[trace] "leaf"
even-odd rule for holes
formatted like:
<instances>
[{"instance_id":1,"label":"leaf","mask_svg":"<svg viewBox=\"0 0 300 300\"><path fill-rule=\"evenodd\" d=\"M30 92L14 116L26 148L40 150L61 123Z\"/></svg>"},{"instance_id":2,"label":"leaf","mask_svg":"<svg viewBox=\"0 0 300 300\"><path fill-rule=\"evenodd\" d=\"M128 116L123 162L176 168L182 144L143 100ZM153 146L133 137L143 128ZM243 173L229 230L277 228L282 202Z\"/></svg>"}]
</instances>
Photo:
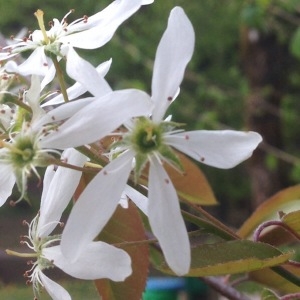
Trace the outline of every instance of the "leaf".
<instances>
[{"instance_id":1,"label":"leaf","mask_svg":"<svg viewBox=\"0 0 300 300\"><path fill-rule=\"evenodd\" d=\"M299 235L300 235L300 210L297 210L283 215L282 219L281 217L282 222L286 224L289 227L295 232Z\"/></svg>"},{"instance_id":2,"label":"leaf","mask_svg":"<svg viewBox=\"0 0 300 300\"><path fill-rule=\"evenodd\" d=\"M279 192L267 200L259 206L257 208L251 216L246 221L239 230L238 233L242 238L246 238L250 236L259 224L263 223L265 221L275 219L279 220L278 212L283 211L285 214L298 209L300 204L300 185L295 185L297 186L290 187Z\"/></svg>"},{"instance_id":3,"label":"leaf","mask_svg":"<svg viewBox=\"0 0 300 300\"><path fill-rule=\"evenodd\" d=\"M145 234L143 225L140 216L136 207L130 200L129 202L129 207L125 209L118 207L111 219L100 234L99 239L111 243L121 243L123 245L119 247L123 249L131 256L133 273L123 282L114 282L106 279L96 280L95 283L102 300L122 300L126 299L135 300L140 300L145 287L148 274L149 260L148 245L144 244L136 245L130 245L126 246L126 242L135 241L140 241L145 239Z\"/></svg>"},{"instance_id":4,"label":"leaf","mask_svg":"<svg viewBox=\"0 0 300 300\"><path fill-rule=\"evenodd\" d=\"M205 176L196 164L193 162L182 153L176 152L176 153L180 160L184 170L184 174L180 173L172 167L165 162L164 166L172 181L176 189L178 195L182 198L194 204L205 205L214 205L218 203L214 195L213 191L208 182Z\"/></svg>"},{"instance_id":5,"label":"leaf","mask_svg":"<svg viewBox=\"0 0 300 300\"><path fill-rule=\"evenodd\" d=\"M237 240L235 241L231 241L219 243L201 245L194 248L192 248L192 260L190 272L185 276L195 277L212 276L241 273L265 268L281 264L287 261L292 255L292 253L283 253L277 249L267 244L254 242L247 240ZM172 274L172 272L167 265L162 256L157 250L155 254L151 248L151 254L152 261L157 269L168 274Z\"/></svg>"},{"instance_id":6,"label":"leaf","mask_svg":"<svg viewBox=\"0 0 300 300\"><path fill-rule=\"evenodd\" d=\"M267 287L276 289L276 290L281 292L284 293L295 293L300 291L300 287L289 280L288 280L271 269L262 269L264 270L260 270L249 273L249 279L257 282ZM298 275L299 277L300 273L300 269L293 266L284 266L283 269L297 276Z\"/></svg>"}]
</instances>

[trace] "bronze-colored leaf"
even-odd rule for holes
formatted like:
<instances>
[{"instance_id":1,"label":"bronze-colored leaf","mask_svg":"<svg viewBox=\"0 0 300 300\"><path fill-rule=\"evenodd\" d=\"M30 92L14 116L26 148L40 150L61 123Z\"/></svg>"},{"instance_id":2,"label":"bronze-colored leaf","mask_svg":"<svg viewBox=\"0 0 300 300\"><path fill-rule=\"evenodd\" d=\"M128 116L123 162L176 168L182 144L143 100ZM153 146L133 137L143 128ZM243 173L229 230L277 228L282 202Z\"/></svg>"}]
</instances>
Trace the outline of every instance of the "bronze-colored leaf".
<instances>
[{"instance_id":1,"label":"bronze-colored leaf","mask_svg":"<svg viewBox=\"0 0 300 300\"><path fill-rule=\"evenodd\" d=\"M145 231L138 211L135 205L129 201L129 207L126 209L118 207L108 224L104 228L99 237L100 240L113 244L118 244L119 247L123 249L131 256L133 273L123 282L114 282L106 279L96 280L95 283L102 300L122 300L126 299L135 300L140 300L145 287L148 274L149 261L148 256L148 244L134 245L126 245L126 242L141 241L145 239Z\"/></svg>"}]
</instances>

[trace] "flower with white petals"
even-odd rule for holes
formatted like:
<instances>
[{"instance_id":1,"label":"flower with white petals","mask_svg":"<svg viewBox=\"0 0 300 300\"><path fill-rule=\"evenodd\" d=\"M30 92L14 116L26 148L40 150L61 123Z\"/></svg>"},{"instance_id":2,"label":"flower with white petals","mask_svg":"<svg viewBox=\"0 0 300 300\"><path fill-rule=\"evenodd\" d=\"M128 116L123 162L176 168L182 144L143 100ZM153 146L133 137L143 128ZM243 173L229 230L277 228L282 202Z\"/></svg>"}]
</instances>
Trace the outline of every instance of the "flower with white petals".
<instances>
[{"instance_id":1,"label":"flower with white petals","mask_svg":"<svg viewBox=\"0 0 300 300\"><path fill-rule=\"evenodd\" d=\"M25 272L25 276L32 285L35 299L38 299L41 288L45 288L53 300L67 300L71 299L69 293L61 286L53 281L44 274L44 270L55 267L55 266L61 269L66 273L76 278L92 280L102 278L108 278L115 281L122 281L131 274L131 261L129 255L124 251L103 242L92 242L85 245L76 261L72 262L62 255L61 249L59 244L61 236L58 234L51 234L55 227L62 224L60 220L62 213L68 204L75 191L81 176L81 172L60 167L55 171L53 167L48 167L45 176L40 211L38 215L28 224L29 230L28 235L22 237L21 243L26 245L33 251L30 253L18 253L7 249L8 254L32 258L37 259L34 261L29 261L32 265L31 269ZM86 158L75 150L69 149L64 152L63 156L70 163L79 167L84 165Z\"/></svg>"},{"instance_id":2,"label":"flower with white petals","mask_svg":"<svg viewBox=\"0 0 300 300\"><path fill-rule=\"evenodd\" d=\"M121 23L123 22L138 10L141 5L149 4L154 1L136 0L116 0L103 10L89 17L85 16L70 23L67 23L67 18L72 11L65 15L61 22L57 19L53 19L50 30L46 30L43 19L43 11L39 10L35 13L40 29L35 31L27 38L20 39L18 42L3 48L3 50L0 54L0 61L8 59L22 52L30 50L32 53L25 62L18 66L14 61L7 62L6 67L7 71L19 73L24 76L34 74L48 77L43 86L51 81L56 72L52 61L51 56L60 58L66 56L70 47L85 49L95 49L101 47L109 41Z\"/></svg>"},{"instance_id":3,"label":"flower with white petals","mask_svg":"<svg viewBox=\"0 0 300 300\"><path fill-rule=\"evenodd\" d=\"M101 75L101 67L99 73L94 69L96 77L99 81L100 90L96 93L98 97L90 97L66 103L46 113L40 105L40 94L41 88L39 80L37 76L32 76L32 84L29 90L24 93L24 102L27 103L32 113L30 117L30 121L23 122L21 128L15 129L5 139L0 142L0 205L4 204L7 198L11 193L13 187L16 181L21 194L20 200L25 195L27 178L31 171L37 174L35 167L39 167L46 166L52 163L54 157L50 153L60 154L56 149L63 149L85 145L94 135L93 130L91 136L87 127L90 126L98 128L99 138L105 137L106 133L112 131L130 118L143 115L150 112L151 104L145 93L137 90L122 90L113 92ZM79 83L72 91L77 94L85 91ZM86 113L87 109L93 111L93 117L97 112L97 121L89 119L91 112ZM87 63L83 60L73 51L77 58L77 61ZM90 107L91 102L94 106ZM96 137L93 141L97 141Z\"/></svg>"},{"instance_id":4,"label":"flower with white petals","mask_svg":"<svg viewBox=\"0 0 300 300\"><path fill-rule=\"evenodd\" d=\"M169 163L177 169L182 170L181 163L173 149L174 148L205 164L220 168L229 168L233 167L249 157L260 142L262 137L254 132L222 131L205 131L200 130L185 132L179 128L177 123L162 119L170 104L177 96L187 63L190 61L194 47L194 31L190 22L181 8L177 7L171 11L168 26L158 46L154 67L152 83L152 101L155 105L150 116L146 115L125 123L128 131L123 134L120 142L116 144L119 154L92 180L83 193L84 197L75 204L71 213L63 234L61 242L63 253L69 257L77 258L80 250L88 241L93 240L102 229L113 213L125 188L134 163L135 180L138 181L139 176L145 165L149 162L148 201L147 213L152 230L159 242L167 262L173 271L178 275L182 275L188 272L190 265L190 244L184 221L181 214L177 193L168 175L163 167L163 162ZM99 198L91 197L96 193L100 194Z\"/></svg>"}]
</instances>

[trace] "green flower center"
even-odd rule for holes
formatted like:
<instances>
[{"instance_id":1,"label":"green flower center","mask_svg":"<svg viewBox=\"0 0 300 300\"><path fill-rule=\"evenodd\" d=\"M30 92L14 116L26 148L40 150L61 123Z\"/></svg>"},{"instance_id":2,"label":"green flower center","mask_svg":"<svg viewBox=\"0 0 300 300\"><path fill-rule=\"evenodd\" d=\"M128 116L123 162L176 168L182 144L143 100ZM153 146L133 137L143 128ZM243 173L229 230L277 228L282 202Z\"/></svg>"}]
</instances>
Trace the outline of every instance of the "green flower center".
<instances>
[{"instance_id":1,"label":"green flower center","mask_svg":"<svg viewBox=\"0 0 300 300\"><path fill-rule=\"evenodd\" d=\"M36 153L34 142L31 137L18 137L20 138L16 139L14 144L7 146L10 150L10 159L13 165L14 165L18 168L23 168L30 164L34 161Z\"/></svg>"},{"instance_id":2,"label":"green flower center","mask_svg":"<svg viewBox=\"0 0 300 300\"><path fill-rule=\"evenodd\" d=\"M163 133L160 127L152 122L151 120L143 118L139 118L141 119L137 120L136 126L133 132L132 131L131 140L132 144L136 152L142 154L148 154L159 149L162 144L162 135Z\"/></svg>"}]
</instances>

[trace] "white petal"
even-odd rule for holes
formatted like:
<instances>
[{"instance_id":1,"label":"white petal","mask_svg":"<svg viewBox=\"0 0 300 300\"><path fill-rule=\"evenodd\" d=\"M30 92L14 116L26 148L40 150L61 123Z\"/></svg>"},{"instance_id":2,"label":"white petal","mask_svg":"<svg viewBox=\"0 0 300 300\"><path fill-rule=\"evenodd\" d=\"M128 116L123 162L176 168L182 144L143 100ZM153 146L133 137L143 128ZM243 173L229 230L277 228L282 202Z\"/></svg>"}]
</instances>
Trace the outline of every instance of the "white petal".
<instances>
[{"instance_id":1,"label":"white petal","mask_svg":"<svg viewBox=\"0 0 300 300\"><path fill-rule=\"evenodd\" d=\"M153 0L142 0L142 5L146 5L151 4L155 1Z\"/></svg>"},{"instance_id":2,"label":"white petal","mask_svg":"<svg viewBox=\"0 0 300 300\"><path fill-rule=\"evenodd\" d=\"M194 31L192 25L182 9L179 7L175 7L171 12L169 19L168 26L164 33L157 49L153 71L152 86L152 98L155 104L155 107L153 113L153 120L158 121L162 120L166 110L176 94L183 78L185 69L187 64L191 59L194 47L195 37Z\"/></svg>"},{"instance_id":3,"label":"white petal","mask_svg":"<svg viewBox=\"0 0 300 300\"><path fill-rule=\"evenodd\" d=\"M235 166L250 157L258 145L262 141L262 137L257 132L244 132L228 130L218 131L198 130L200 131L195 131L185 132L168 136L164 139L167 143L180 151L201 162L207 165L224 169L231 168Z\"/></svg>"},{"instance_id":4,"label":"white petal","mask_svg":"<svg viewBox=\"0 0 300 300\"><path fill-rule=\"evenodd\" d=\"M82 172L62 167L58 167L47 190L47 194L44 198L41 204L40 212L40 216L38 226L39 237L47 236L55 228L57 224L55 222L60 220L62 214L72 197L76 189L80 179ZM63 159L66 159L69 164L77 166L82 167L87 160L87 158L76 150L74 149L68 149L62 154Z\"/></svg>"},{"instance_id":5,"label":"white petal","mask_svg":"<svg viewBox=\"0 0 300 300\"><path fill-rule=\"evenodd\" d=\"M145 215L148 215L148 198L139 192L135 189L128 185L126 185L124 192L135 204Z\"/></svg>"},{"instance_id":6,"label":"white petal","mask_svg":"<svg viewBox=\"0 0 300 300\"><path fill-rule=\"evenodd\" d=\"M43 90L47 84L48 85L54 78L56 73L56 69L53 63L51 61L51 64L48 69L41 83L41 90ZM59 62L59 57L58 60Z\"/></svg>"},{"instance_id":7,"label":"white petal","mask_svg":"<svg viewBox=\"0 0 300 300\"><path fill-rule=\"evenodd\" d=\"M132 273L131 264L131 260L129 255L123 250L117 248L106 243L98 241L100 242L92 242L86 245L82 250L77 260L71 263L61 252L61 247L57 246L43 249L43 254L58 267L66 273L76 278L89 280L93 280L103 278L107 278L116 281L122 281Z\"/></svg>"},{"instance_id":8,"label":"white petal","mask_svg":"<svg viewBox=\"0 0 300 300\"><path fill-rule=\"evenodd\" d=\"M44 110L41 108L40 103L40 95L41 89L40 80L38 75L32 75L31 78L31 84L30 88L27 92L26 95L26 99L30 106L33 114L31 122L33 123L40 118L41 118L41 116L45 114Z\"/></svg>"},{"instance_id":9,"label":"white petal","mask_svg":"<svg viewBox=\"0 0 300 300\"><path fill-rule=\"evenodd\" d=\"M148 95L142 91L134 90L122 90L118 91L112 92L98 99L97 99L74 115L59 127L58 130L48 135L43 139L42 144L45 147L49 147L61 149L78 146L91 143L102 138L117 128L130 118L149 114L151 110L152 104Z\"/></svg>"},{"instance_id":10,"label":"white petal","mask_svg":"<svg viewBox=\"0 0 300 300\"><path fill-rule=\"evenodd\" d=\"M70 101L75 99L83 94L87 91L86 87L85 87L78 82L77 82L69 88L67 90L68 98ZM103 77L106 75L111 65L112 60L111 59L107 61L106 61L98 66L96 69L98 74ZM53 98L42 105L41 104L42 107L46 106L59 104L64 102L63 96L64 95L60 94L59 95Z\"/></svg>"},{"instance_id":11,"label":"white petal","mask_svg":"<svg viewBox=\"0 0 300 300\"><path fill-rule=\"evenodd\" d=\"M117 206L125 186L132 166L133 152L127 150L127 152L118 157L110 163L100 172L96 176L86 187L75 204L72 210L62 235L61 246L64 255L73 261L79 257L80 253L87 243L91 242L100 232L111 217Z\"/></svg>"},{"instance_id":12,"label":"white petal","mask_svg":"<svg viewBox=\"0 0 300 300\"><path fill-rule=\"evenodd\" d=\"M43 125L55 122L58 122L66 119L69 118L76 113L81 109L96 100L95 99L94 97L88 97L90 98L79 99L79 101L74 101L66 103L63 104L58 107L51 110L46 114L39 119L33 126L34 131L35 130L39 130Z\"/></svg>"},{"instance_id":13,"label":"white petal","mask_svg":"<svg viewBox=\"0 0 300 300\"><path fill-rule=\"evenodd\" d=\"M13 170L10 165L0 164L0 206L1 206L6 202L7 198L11 195L12 191L13 188L16 181L15 176L13 172Z\"/></svg>"},{"instance_id":14,"label":"white petal","mask_svg":"<svg viewBox=\"0 0 300 300\"><path fill-rule=\"evenodd\" d=\"M186 227L181 214L179 202L176 191L168 175L160 163L154 157L150 164L149 179L149 191L148 195L149 199L148 215L151 228L154 234L157 238L164 254L166 260L171 269L178 275L184 275L189 271L191 258L190 245Z\"/></svg>"},{"instance_id":15,"label":"white petal","mask_svg":"<svg viewBox=\"0 0 300 300\"><path fill-rule=\"evenodd\" d=\"M81 58L75 51L71 46L68 52L67 59L66 70L69 76L76 81L80 83L90 92L95 96L102 96L111 91L111 89L106 81L89 62Z\"/></svg>"},{"instance_id":16,"label":"white petal","mask_svg":"<svg viewBox=\"0 0 300 300\"><path fill-rule=\"evenodd\" d=\"M14 72L20 74L24 76L28 75L32 75L32 74L45 76L47 73L52 63L51 59L46 56L44 52L44 47L37 47L25 61L21 65L17 65L14 61L9 61L5 66L6 70L9 72Z\"/></svg>"},{"instance_id":17,"label":"white petal","mask_svg":"<svg viewBox=\"0 0 300 300\"><path fill-rule=\"evenodd\" d=\"M89 25L92 28L80 32L64 36L60 40L60 42L76 47L84 49L94 49L98 48L102 46L109 41L120 24L128 18L134 13L138 10L141 5L142 0L119 0L115 1L105 9L89 18L86 24L82 24L86 29ZM79 26L81 25L72 25L72 30Z\"/></svg>"},{"instance_id":18,"label":"white petal","mask_svg":"<svg viewBox=\"0 0 300 300\"><path fill-rule=\"evenodd\" d=\"M67 291L61 286L55 282L53 281L41 272L40 273L39 275L44 286L47 291L52 298L54 300L71 300L71 297Z\"/></svg>"}]
</instances>

